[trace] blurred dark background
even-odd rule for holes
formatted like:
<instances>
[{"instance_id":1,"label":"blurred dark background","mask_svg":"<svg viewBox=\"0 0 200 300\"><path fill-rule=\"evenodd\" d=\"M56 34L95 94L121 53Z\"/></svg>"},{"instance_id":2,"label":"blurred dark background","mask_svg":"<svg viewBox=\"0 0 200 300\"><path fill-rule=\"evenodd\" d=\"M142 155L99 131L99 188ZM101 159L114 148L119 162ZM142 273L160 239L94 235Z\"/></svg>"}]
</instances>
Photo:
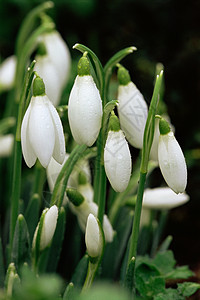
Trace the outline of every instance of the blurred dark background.
<instances>
[{"instance_id":1,"label":"blurred dark background","mask_svg":"<svg viewBox=\"0 0 200 300\"><path fill-rule=\"evenodd\" d=\"M165 89L164 99L172 122L176 130L176 136L185 154L188 166L188 181L187 192L190 196L190 202L182 207L172 210L170 214L166 230L164 235L173 234L173 241L171 247L179 264L187 264L200 275L200 137L200 22L199 14L200 10L200 1L196 0L187 1L183 0L99 0L55 0L55 9L48 12L54 20L58 30L69 46L73 58L81 55L71 48L77 42L82 43L92 49L97 55L103 64L117 51L132 45L136 46L138 50L124 60L123 63L129 70L133 81L143 94L149 104L151 98L155 74L156 63L160 62L164 65ZM23 19L32 8L45 1L27 0L0 0L0 54L1 60L14 53L16 36ZM3 97L2 95L0 110L3 105Z\"/></svg>"}]
</instances>

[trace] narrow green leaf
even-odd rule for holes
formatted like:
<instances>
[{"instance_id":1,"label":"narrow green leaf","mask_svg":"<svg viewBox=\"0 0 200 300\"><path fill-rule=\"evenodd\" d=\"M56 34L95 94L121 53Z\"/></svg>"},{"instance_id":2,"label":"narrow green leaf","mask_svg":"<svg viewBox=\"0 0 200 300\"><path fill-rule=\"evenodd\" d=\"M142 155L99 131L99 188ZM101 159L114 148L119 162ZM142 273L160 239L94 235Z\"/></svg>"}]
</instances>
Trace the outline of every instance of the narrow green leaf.
<instances>
[{"instance_id":1,"label":"narrow green leaf","mask_svg":"<svg viewBox=\"0 0 200 300\"><path fill-rule=\"evenodd\" d=\"M191 282L185 282L183 283L178 283L178 290L183 296L188 297L192 295L199 289L200 289L200 285L199 283Z\"/></svg>"},{"instance_id":2,"label":"narrow green leaf","mask_svg":"<svg viewBox=\"0 0 200 300\"><path fill-rule=\"evenodd\" d=\"M75 299L74 290L74 285L71 281L67 286L63 296L63 300L73 300Z\"/></svg>"},{"instance_id":3,"label":"narrow green leaf","mask_svg":"<svg viewBox=\"0 0 200 300\"><path fill-rule=\"evenodd\" d=\"M16 121L14 117L9 117L2 119L0 122L0 135L3 135L4 134L11 128L15 125Z\"/></svg>"},{"instance_id":4,"label":"narrow green leaf","mask_svg":"<svg viewBox=\"0 0 200 300\"><path fill-rule=\"evenodd\" d=\"M0 237L0 288L4 286L5 274L4 259L3 252L2 241Z\"/></svg>"},{"instance_id":5,"label":"narrow green leaf","mask_svg":"<svg viewBox=\"0 0 200 300\"><path fill-rule=\"evenodd\" d=\"M62 248L63 239L64 239L66 219L66 215L64 207L61 207L58 217L57 222L56 228L51 245L49 251L49 255L47 267L47 272L55 272L56 270Z\"/></svg>"},{"instance_id":6,"label":"narrow green leaf","mask_svg":"<svg viewBox=\"0 0 200 300\"><path fill-rule=\"evenodd\" d=\"M38 223L39 218L40 202L40 198L38 194L34 194L31 199L29 203L25 212L25 217L29 231L30 236L30 240L32 241L33 235L35 230Z\"/></svg>"},{"instance_id":7,"label":"narrow green leaf","mask_svg":"<svg viewBox=\"0 0 200 300\"><path fill-rule=\"evenodd\" d=\"M13 245L12 250L11 257L12 263L13 261L18 269L24 262L29 262L30 260L30 244L28 228L25 220L23 215L21 213L18 217L16 224L14 236L13 241Z\"/></svg>"},{"instance_id":8,"label":"narrow green leaf","mask_svg":"<svg viewBox=\"0 0 200 300\"><path fill-rule=\"evenodd\" d=\"M131 292L133 291L134 285L133 287L134 281L134 275L135 263L135 259L133 256L128 266L128 268L126 274L125 282L124 284L125 288L126 288Z\"/></svg>"},{"instance_id":9,"label":"narrow green leaf","mask_svg":"<svg viewBox=\"0 0 200 300\"><path fill-rule=\"evenodd\" d=\"M163 252L167 250L168 250L169 247L172 241L173 237L170 235L166 237L166 238L162 243L159 249L159 252Z\"/></svg>"},{"instance_id":10,"label":"narrow green leaf","mask_svg":"<svg viewBox=\"0 0 200 300\"><path fill-rule=\"evenodd\" d=\"M79 262L77 266L71 279L71 281L74 285L76 287L82 287L82 286L84 283L87 273L88 265L89 261L89 257L86 253Z\"/></svg>"}]
</instances>

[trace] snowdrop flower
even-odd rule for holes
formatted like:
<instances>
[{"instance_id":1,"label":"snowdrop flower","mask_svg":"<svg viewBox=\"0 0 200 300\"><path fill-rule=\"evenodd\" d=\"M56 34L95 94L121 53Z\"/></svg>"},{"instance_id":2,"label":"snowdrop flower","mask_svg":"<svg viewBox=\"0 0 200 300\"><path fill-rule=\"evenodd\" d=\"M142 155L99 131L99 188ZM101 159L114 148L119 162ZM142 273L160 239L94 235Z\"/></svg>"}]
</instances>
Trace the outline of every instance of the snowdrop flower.
<instances>
[{"instance_id":1,"label":"snowdrop flower","mask_svg":"<svg viewBox=\"0 0 200 300\"><path fill-rule=\"evenodd\" d=\"M53 30L53 31L44 34L39 38L40 45L39 52L41 53L36 55L36 62L35 69L39 75L43 78L46 88L46 93L49 98L55 107L59 104L62 92L65 86L68 79L71 65L71 58L69 50L66 44L60 35L57 31Z\"/></svg>"},{"instance_id":2,"label":"snowdrop flower","mask_svg":"<svg viewBox=\"0 0 200 300\"><path fill-rule=\"evenodd\" d=\"M14 137L13 134L8 134L6 135L0 136L0 157L7 157L11 155L13 148L14 141Z\"/></svg>"},{"instance_id":3,"label":"snowdrop flower","mask_svg":"<svg viewBox=\"0 0 200 300\"><path fill-rule=\"evenodd\" d=\"M33 96L31 99L30 103L22 121L21 134L22 150L25 161L29 168L35 164L37 157L44 168L48 167L52 155L58 163L62 164L65 156L65 143L63 130L61 121L57 112L53 105L48 98L45 93L45 89L43 81L40 77L36 77L33 84Z\"/></svg>"},{"instance_id":4,"label":"snowdrop flower","mask_svg":"<svg viewBox=\"0 0 200 300\"><path fill-rule=\"evenodd\" d=\"M120 121L120 125L129 143L136 148L142 149L143 143L143 136L146 122L147 118L148 108L143 96L131 80L128 72L125 68L120 65L118 72L118 79L120 84L118 88L118 99L119 103L118 108L118 112Z\"/></svg>"},{"instance_id":5,"label":"snowdrop flower","mask_svg":"<svg viewBox=\"0 0 200 300\"><path fill-rule=\"evenodd\" d=\"M130 179L131 173L131 156L129 148L122 130L120 130L118 119L116 116L111 116L110 119L111 129L108 133L108 135L105 146L104 153L104 161L105 171L108 178L113 188L116 192L120 192L124 191L127 187ZM115 120L117 124L114 124ZM113 125L112 124L113 121Z\"/></svg>"},{"instance_id":6,"label":"snowdrop flower","mask_svg":"<svg viewBox=\"0 0 200 300\"><path fill-rule=\"evenodd\" d=\"M143 208L151 209L164 210L168 210L179 206L184 204L189 201L189 196L185 193L181 193L177 195L176 193L171 190L171 188L167 187L160 187L162 188L146 189L145 188L143 199Z\"/></svg>"},{"instance_id":7,"label":"snowdrop flower","mask_svg":"<svg viewBox=\"0 0 200 300\"><path fill-rule=\"evenodd\" d=\"M187 181L187 169L185 159L182 151L173 133L170 128L168 123L162 117L159 124L160 134L158 148L158 155L159 165L163 176L166 182L171 189L176 193L180 193L184 192L186 187Z\"/></svg>"},{"instance_id":8,"label":"snowdrop flower","mask_svg":"<svg viewBox=\"0 0 200 300\"><path fill-rule=\"evenodd\" d=\"M13 55L4 60L2 64L0 66L0 91L8 90L12 88L14 84L14 83L16 68L17 61L15 56Z\"/></svg>"},{"instance_id":9,"label":"snowdrop flower","mask_svg":"<svg viewBox=\"0 0 200 300\"><path fill-rule=\"evenodd\" d=\"M77 216L78 222L82 231L85 232L86 229L87 219L90 213L97 217L98 211L98 205L95 203L82 196L77 190L69 189L67 191L67 195L70 201L69 206L72 212ZM107 216L107 215L104 214L103 221L103 229L105 237L105 241L107 242L111 242L113 241L114 233L112 226Z\"/></svg>"},{"instance_id":10,"label":"snowdrop flower","mask_svg":"<svg viewBox=\"0 0 200 300\"><path fill-rule=\"evenodd\" d=\"M79 60L78 67L78 74L76 78L70 94L68 106L68 112L69 122L72 134L75 141L79 144L85 144L89 147L93 145L97 138L100 130L101 125L102 113L102 103L101 99L100 94L92 77L90 74L90 68L88 59L84 56Z\"/></svg>"},{"instance_id":11,"label":"snowdrop flower","mask_svg":"<svg viewBox=\"0 0 200 300\"><path fill-rule=\"evenodd\" d=\"M42 226L40 241L40 249L41 251L45 249L51 242L56 229L58 214L58 209L56 205L55 205L48 209L48 208L44 210L43 211L42 215L44 215L44 218ZM39 225L39 223L36 229L33 240L33 248L35 248L35 244L37 236Z\"/></svg>"},{"instance_id":12,"label":"snowdrop flower","mask_svg":"<svg viewBox=\"0 0 200 300\"><path fill-rule=\"evenodd\" d=\"M101 231L99 222L98 221L93 214L89 214L87 221L85 236L85 240L87 251L90 257L100 257L102 253L103 249L103 236Z\"/></svg>"}]
</instances>

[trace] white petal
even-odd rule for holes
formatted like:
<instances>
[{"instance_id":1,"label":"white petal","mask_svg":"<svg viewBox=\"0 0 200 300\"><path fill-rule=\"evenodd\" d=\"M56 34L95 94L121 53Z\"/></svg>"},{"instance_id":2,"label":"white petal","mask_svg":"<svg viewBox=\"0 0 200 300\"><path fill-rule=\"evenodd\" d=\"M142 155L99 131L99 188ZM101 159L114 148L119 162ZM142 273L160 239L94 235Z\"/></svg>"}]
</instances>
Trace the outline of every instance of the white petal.
<instances>
[{"instance_id":1,"label":"white petal","mask_svg":"<svg viewBox=\"0 0 200 300\"><path fill-rule=\"evenodd\" d=\"M79 185L78 188L78 190L84 197L86 199L90 202L94 201L93 200L94 195L94 191L92 185L88 182L89 183Z\"/></svg>"},{"instance_id":2,"label":"white petal","mask_svg":"<svg viewBox=\"0 0 200 300\"><path fill-rule=\"evenodd\" d=\"M103 220L103 229L105 237L105 241L109 243L113 241L114 233L112 226L107 216L108 215L104 215Z\"/></svg>"},{"instance_id":3,"label":"white petal","mask_svg":"<svg viewBox=\"0 0 200 300\"><path fill-rule=\"evenodd\" d=\"M21 131L21 139L22 151L24 159L28 167L30 168L35 164L37 157L30 143L29 136L29 128L28 130L29 124L29 120L32 104L32 99L27 109L22 122Z\"/></svg>"},{"instance_id":4,"label":"white petal","mask_svg":"<svg viewBox=\"0 0 200 300\"><path fill-rule=\"evenodd\" d=\"M177 141L174 136L173 132L169 132L168 134L164 135L160 135L158 149L158 153L159 165L163 176L169 187L177 193L181 193L185 190L187 182L187 169L184 156L182 151Z\"/></svg>"},{"instance_id":5,"label":"white petal","mask_svg":"<svg viewBox=\"0 0 200 300\"><path fill-rule=\"evenodd\" d=\"M53 31L53 32L45 34L44 37L44 42L47 49L48 54L57 71L60 82L62 87L65 85L69 75L69 71L71 66L71 58L69 50L66 44L59 33L55 31Z\"/></svg>"},{"instance_id":6,"label":"white petal","mask_svg":"<svg viewBox=\"0 0 200 300\"><path fill-rule=\"evenodd\" d=\"M1 65L0 66L0 88L3 90L7 90L12 88L14 84L15 75L17 62L16 56L13 55L5 59Z\"/></svg>"},{"instance_id":7,"label":"white petal","mask_svg":"<svg viewBox=\"0 0 200 300\"><path fill-rule=\"evenodd\" d=\"M75 140L78 144L85 144L90 147L96 140L100 130L101 125L102 113L102 103L99 92L93 80L92 76L77 76L70 94L68 108L68 113L70 126L73 136Z\"/></svg>"},{"instance_id":8,"label":"white petal","mask_svg":"<svg viewBox=\"0 0 200 300\"><path fill-rule=\"evenodd\" d=\"M52 239L55 231L57 222L58 214L58 209L56 205L54 205L49 209L45 215L44 220L43 226L41 234L40 246L40 250L42 250L48 246Z\"/></svg>"},{"instance_id":9,"label":"white petal","mask_svg":"<svg viewBox=\"0 0 200 300\"><path fill-rule=\"evenodd\" d=\"M60 83L56 68L49 58L48 56L36 56L36 60L35 71L37 71L38 75L42 78L45 84L45 90L48 97L52 103L56 106L59 104L61 96L62 90L61 83Z\"/></svg>"},{"instance_id":10,"label":"white petal","mask_svg":"<svg viewBox=\"0 0 200 300\"><path fill-rule=\"evenodd\" d=\"M65 141L63 129L61 121L57 112L55 108L49 100L48 102L49 110L51 115L54 126L55 134L55 144L53 152L53 156L58 163L62 164L64 160L65 156Z\"/></svg>"},{"instance_id":11,"label":"white petal","mask_svg":"<svg viewBox=\"0 0 200 300\"><path fill-rule=\"evenodd\" d=\"M55 131L54 126L51 115L49 109L49 101L47 96L38 96L36 97L32 97L32 101L31 110L29 118L29 122L28 131L30 143L35 153L43 167L47 167L49 163L53 153L55 142Z\"/></svg>"},{"instance_id":12,"label":"white petal","mask_svg":"<svg viewBox=\"0 0 200 300\"><path fill-rule=\"evenodd\" d=\"M143 142L143 138L144 130L146 122L148 109L145 101L142 95L135 85L131 81L128 85L124 86L120 85L118 89L118 102L119 100L118 110L120 122L121 127L127 139L131 145L137 148L142 148Z\"/></svg>"},{"instance_id":13,"label":"white petal","mask_svg":"<svg viewBox=\"0 0 200 300\"><path fill-rule=\"evenodd\" d=\"M147 189L144 191L143 202L143 207L149 209L158 209L156 210L171 209L177 207L184 204L189 201L189 196L185 193L181 193L177 195L176 193L172 191L170 187L164 187L166 188L161 188Z\"/></svg>"},{"instance_id":14,"label":"white petal","mask_svg":"<svg viewBox=\"0 0 200 300\"><path fill-rule=\"evenodd\" d=\"M125 190L129 182L130 177L131 173L131 157L129 148L124 136L123 132L121 130L117 132L111 131L109 131L104 151L104 163L106 174L113 188L116 192L121 192Z\"/></svg>"},{"instance_id":15,"label":"white petal","mask_svg":"<svg viewBox=\"0 0 200 300\"><path fill-rule=\"evenodd\" d=\"M100 255L102 250L102 242L100 238L100 232L98 223L96 219L93 214L89 214L87 221L85 237L85 241L88 253L91 257L96 257Z\"/></svg>"},{"instance_id":16,"label":"white petal","mask_svg":"<svg viewBox=\"0 0 200 300\"><path fill-rule=\"evenodd\" d=\"M14 135L12 134L6 134L8 135L0 136L0 157L7 157L11 155L13 149L14 139Z\"/></svg>"}]
</instances>

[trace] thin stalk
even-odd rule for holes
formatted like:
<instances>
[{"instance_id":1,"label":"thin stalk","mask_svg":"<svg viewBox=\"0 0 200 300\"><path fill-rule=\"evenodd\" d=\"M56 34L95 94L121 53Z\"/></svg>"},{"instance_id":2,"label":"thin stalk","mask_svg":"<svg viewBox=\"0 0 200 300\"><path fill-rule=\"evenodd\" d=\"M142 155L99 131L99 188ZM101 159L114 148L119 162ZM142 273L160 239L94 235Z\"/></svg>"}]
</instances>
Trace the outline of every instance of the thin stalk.
<instances>
[{"instance_id":1,"label":"thin stalk","mask_svg":"<svg viewBox=\"0 0 200 300\"><path fill-rule=\"evenodd\" d=\"M32 194L38 194L40 199L41 199L42 195L43 188L46 177L46 173L45 168L44 169L38 160L35 166L34 175L34 181L33 190Z\"/></svg>"},{"instance_id":2,"label":"thin stalk","mask_svg":"<svg viewBox=\"0 0 200 300\"><path fill-rule=\"evenodd\" d=\"M83 292L89 289L91 286L95 277L99 264L97 261L97 263L93 263L89 261L88 270L86 278L83 286L82 291Z\"/></svg>"},{"instance_id":3,"label":"thin stalk","mask_svg":"<svg viewBox=\"0 0 200 300\"><path fill-rule=\"evenodd\" d=\"M133 230L132 230L130 246L128 259L128 263L131 261L132 257L136 257L137 249L137 245L139 233L140 219L142 207L142 203L144 190L146 178L147 173L144 173L140 172L140 177L138 189L137 198L135 209L135 212L133 222Z\"/></svg>"}]
</instances>

